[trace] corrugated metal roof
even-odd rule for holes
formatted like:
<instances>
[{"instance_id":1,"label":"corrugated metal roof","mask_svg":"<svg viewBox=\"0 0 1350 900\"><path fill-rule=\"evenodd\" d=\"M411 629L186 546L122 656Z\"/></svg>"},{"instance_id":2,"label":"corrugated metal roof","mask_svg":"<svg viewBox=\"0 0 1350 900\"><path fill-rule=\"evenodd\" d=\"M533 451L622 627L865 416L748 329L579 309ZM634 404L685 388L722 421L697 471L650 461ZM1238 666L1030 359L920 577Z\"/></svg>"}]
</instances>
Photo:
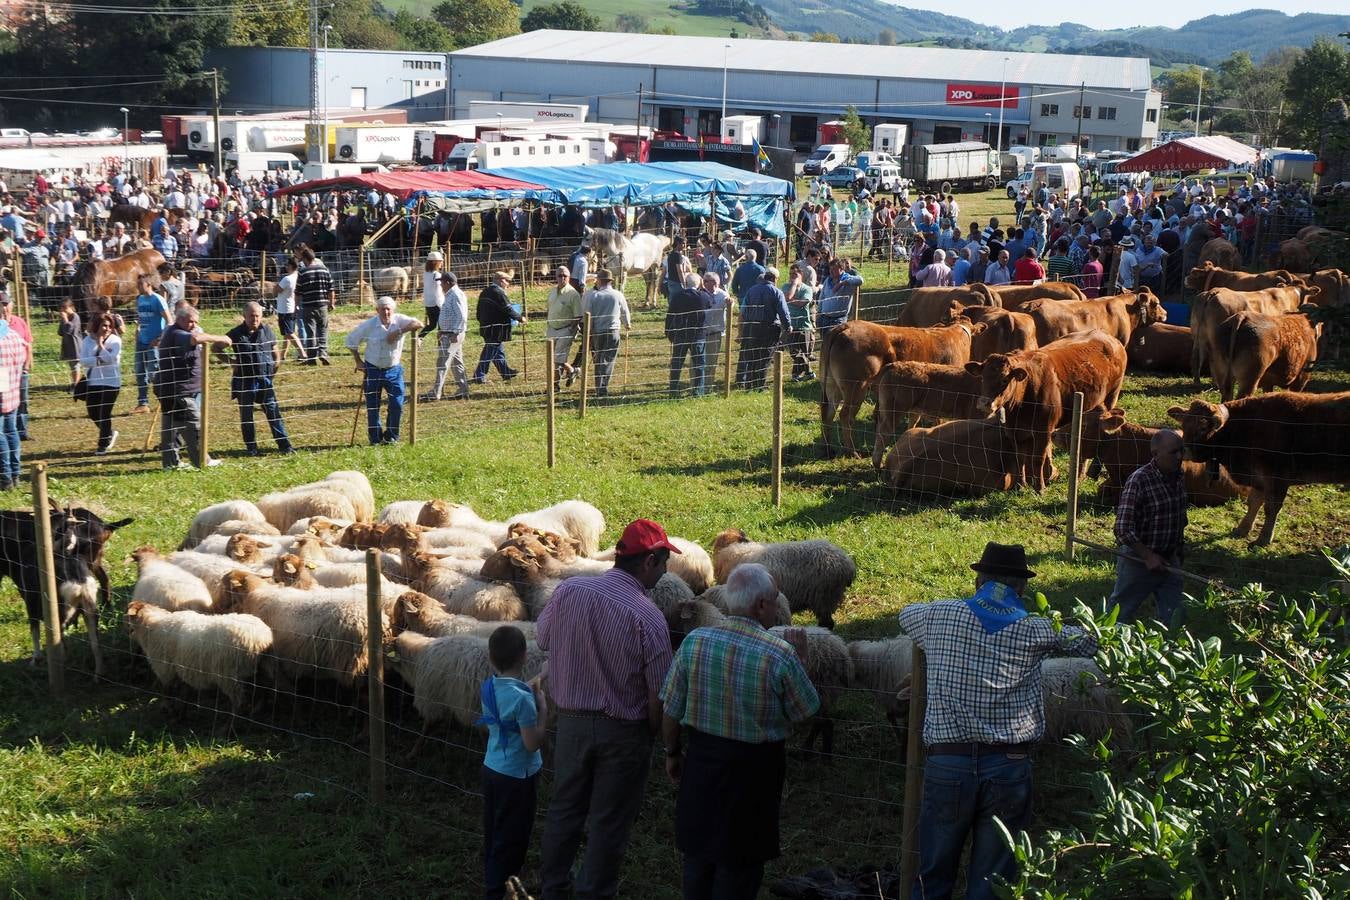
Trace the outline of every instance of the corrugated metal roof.
<instances>
[{"instance_id":1,"label":"corrugated metal roof","mask_svg":"<svg viewBox=\"0 0 1350 900\"><path fill-rule=\"evenodd\" d=\"M920 47L906 47L598 32L537 30L453 52L450 57L500 58L516 62L532 60L711 69L721 70L725 54L730 70L898 79L963 80L998 84L1004 77L1004 59L1008 84L1076 86L1083 82L1090 88L1142 91L1150 88L1151 74L1149 59Z\"/></svg>"}]
</instances>

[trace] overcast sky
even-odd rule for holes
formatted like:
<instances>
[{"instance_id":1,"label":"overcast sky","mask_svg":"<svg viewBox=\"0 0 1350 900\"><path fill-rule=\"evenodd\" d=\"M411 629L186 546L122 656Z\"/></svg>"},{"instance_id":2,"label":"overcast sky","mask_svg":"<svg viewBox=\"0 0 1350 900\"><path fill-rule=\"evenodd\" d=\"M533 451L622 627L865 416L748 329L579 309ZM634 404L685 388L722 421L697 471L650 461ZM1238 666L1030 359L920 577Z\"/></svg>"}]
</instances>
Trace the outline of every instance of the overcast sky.
<instances>
[{"instance_id":1,"label":"overcast sky","mask_svg":"<svg viewBox=\"0 0 1350 900\"><path fill-rule=\"evenodd\" d=\"M1218 0L1205 4L1203 9L1187 7L1179 18L1177 4L1166 0L1134 0L1128 3L1066 4L1057 0L1034 0L1013 4L998 0L966 0L962 3L942 9L946 13L1010 30L1026 24L1052 25L1067 21L1102 29L1155 25L1178 27L1185 22L1208 15L1224 15L1255 8L1276 8L1292 16L1302 12L1335 13L1337 7L1345 8L1341 3L1311 2L1307 0L1285 0L1277 5L1259 0ZM917 6L908 0L899 0L898 6Z\"/></svg>"}]
</instances>

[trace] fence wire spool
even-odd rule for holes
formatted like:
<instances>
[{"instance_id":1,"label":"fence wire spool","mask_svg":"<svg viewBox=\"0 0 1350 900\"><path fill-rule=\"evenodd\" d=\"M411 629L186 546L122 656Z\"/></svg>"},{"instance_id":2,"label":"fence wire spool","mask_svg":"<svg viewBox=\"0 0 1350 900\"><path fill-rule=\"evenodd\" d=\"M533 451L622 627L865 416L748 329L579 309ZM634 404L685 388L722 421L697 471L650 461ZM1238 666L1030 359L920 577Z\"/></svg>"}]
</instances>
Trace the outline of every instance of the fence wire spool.
<instances>
[{"instance_id":1,"label":"fence wire spool","mask_svg":"<svg viewBox=\"0 0 1350 900\"><path fill-rule=\"evenodd\" d=\"M57 589L46 468L46 463L38 462L31 467L33 505L37 558L43 602L43 616L46 635L46 654L49 688L53 697L64 693L64 674L65 662L59 595Z\"/></svg>"}]
</instances>

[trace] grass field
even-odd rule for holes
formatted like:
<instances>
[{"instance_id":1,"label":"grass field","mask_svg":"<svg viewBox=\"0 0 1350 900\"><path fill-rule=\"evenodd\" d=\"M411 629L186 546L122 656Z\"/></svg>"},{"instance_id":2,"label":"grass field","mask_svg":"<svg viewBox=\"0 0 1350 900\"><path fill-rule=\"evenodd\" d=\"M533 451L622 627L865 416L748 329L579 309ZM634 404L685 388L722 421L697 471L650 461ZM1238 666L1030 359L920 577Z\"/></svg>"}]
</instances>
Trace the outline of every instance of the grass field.
<instances>
[{"instance_id":1,"label":"grass field","mask_svg":"<svg viewBox=\"0 0 1350 900\"><path fill-rule=\"evenodd\" d=\"M214 428L226 466L203 472L159 473L157 457L140 452L146 418L121 417L122 451L97 461L83 453L54 469L51 495L137 518L110 546L117 609L128 603L135 570L123 559L139 543L176 547L194 511L209 503L319 478L331 470L358 467L370 476L379 502L436 496L471 504L485 517L503 517L571 497L586 498L606 512L611 542L628 519L650 515L675 533L709 545L716 532L734 525L761 539L828 538L850 551L860 572L840 615L840 633L848 639L896 634L895 613L907 603L968 592L971 562L987 540L1023 541L1040 576L1034 586L1065 612L1077 598L1099 607L1112 581L1110 562L1089 552L1070 563L1063 557L1064 479L1040 495L1024 491L973 500L896 499L864 462L818 458L817 384L789 385L785 409L785 483L781 508L769 503L770 395L761 393L663 400L665 349L657 313L645 313L626 349L631 398L592 408L582 421L568 404L558 418L558 467L546 468L541 405L543 346L533 342L529 379L491 386L470 403L423 406L417 446L347 448L356 386L349 366L289 370L280 389L299 445L330 448L287 458L243 459L233 412L223 396ZM365 800L368 762L358 726L329 693L279 700L230 733L213 697L173 711L110 615L103 642L112 645L108 680L93 685L82 633L72 635L68 697L50 700L43 670L29 668L23 608L8 584L0 598L0 810L0 881L14 897L343 897L375 894L466 897L477 892L480 737L441 731L417 759L406 758L419 724L399 693L391 692L389 801L375 810ZM834 864L888 863L897 858L904 773L902 755L884 721L865 698L848 695L837 711L839 760L793 757L784 802L783 857L771 866L771 877ZM1190 569L1235 584L1252 581L1295 593L1314 588L1331 575L1317 548L1350 541L1350 503L1337 487L1295 488L1272 547L1254 552L1226 533L1241 514L1237 506L1192 511ZM627 862L621 897L678 897L672 789L654 768ZM79 439L92 450L92 427L58 388L65 375L46 323L40 325L32 457L62 458ZM1038 828L1063 826L1086 798L1088 772L1065 749L1046 747L1038 761ZM1161 425L1168 405L1194 395L1187 378L1130 377L1122 402L1133 420ZM1087 502L1081 526L1086 537L1109 543L1111 512ZM1315 391L1350 385L1350 374L1329 369L1313 382ZM1007 201L990 196L973 218L1007 211ZM860 446L870 446L871 411L865 409ZM234 321L218 312L203 323L214 330ZM873 265L868 283L881 287L885 268ZM1192 623L1202 633L1212 612L1199 612Z\"/></svg>"},{"instance_id":2,"label":"grass field","mask_svg":"<svg viewBox=\"0 0 1350 900\"><path fill-rule=\"evenodd\" d=\"M737 19L723 16L709 16L690 13L681 4L667 0L591 0L583 5L588 11L600 19L601 30L613 30L615 18L620 13L636 14L646 18L649 28L658 30L670 25L680 35L726 37L734 30L742 37L759 37L761 31ZM427 16L441 0L390 0L383 5L392 10L407 9L419 15ZM526 0L521 5L521 16L527 14L546 0Z\"/></svg>"}]
</instances>

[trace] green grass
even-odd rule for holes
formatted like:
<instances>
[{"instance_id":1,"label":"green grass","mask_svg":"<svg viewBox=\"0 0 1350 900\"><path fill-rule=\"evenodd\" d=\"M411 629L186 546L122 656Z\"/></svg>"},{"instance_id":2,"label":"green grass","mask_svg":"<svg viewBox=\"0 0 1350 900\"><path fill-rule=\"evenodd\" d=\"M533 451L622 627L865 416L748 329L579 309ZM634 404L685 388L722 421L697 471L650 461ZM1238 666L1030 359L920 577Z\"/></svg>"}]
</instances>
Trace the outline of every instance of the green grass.
<instances>
[{"instance_id":1,"label":"green grass","mask_svg":"<svg viewBox=\"0 0 1350 900\"><path fill-rule=\"evenodd\" d=\"M694 14L683 8L681 4L662 0L589 0L584 6L591 13L599 18L602 30L613 30L615 18L620 13L638 14L646 18L650 29L659 29L669 26L679 35L726 37L734 30L742 37L758 37L761 30L735 18ZM392 10L406 9L426 17L441 0L391 0L383 5ZM521 7L521 16L549 0L525 0Z\"/></svg>"},{"instance_id":2,"label":"green grass","mask_svg":"<svg viewBox=\"0 0 1350 900\"><path fill-rule=\"evenodd\" d=\"M158 473L156 457L138 452L146 419L121 417L126 451L97 462L72 446L92 447L92 428L59 388L65 369L54 358L51 323L40 323L35 440L24 452L53 459L52 496L89 502L113 515L137 518L109 547L118 610L129 601L134 572L124 556L140 543L175 547L195 510L209 503L315 479L336 468L358 468L369 474L379 501L437 496L471 504L484 516L501 517L571 497L585 498L606 512L608 541L634 516L656 517L674 533L708 544L719 530L735 525L764 540L827 537L853 554L860 572L838 619L845 638L896 634L895 613L907 603L962 594L973 586L968 566L987 540L1024 542L1040 575L1035 584L1058 610L1069 610L1077 597L1098 607L1113 581L1109 561L1085 551L1071 564L1062 555L1066 484L1061 477L1042 495L1023 491L976 500L896 499L862 460L823 460L816 454L818 386L789 385L785 407L785 475L782 507L769 504L770 395L763 393L674 401L658 399L666 353L657 314L646 313L627 349L629 383L647 401L595 406L579 421L569 394L558 418L558 466L546 468L537 364L525 384L493 385L468 404L423 407L417 446L346 448L355 389L349 368L289 370L281 392L301 445L334 448L254 461L239 457L234 413L222 402L214 429L228 465L204 472ZM475 791L482 739L443 730L414 761L406 758L419 724L397 692L391 692L389 802L378 811L365 802L368 762L353 719L321 688L314 699L283 698L232 733L209 695L181 710L171 709L111 614L104 627L110 678L93 685L83 633L72 634L68 697L50 700L43 670L29 668L23 607L8 584L0 596L0 794L0 880L14 897L439 896L470 897L477 889L479 830ZM784 799L783 856L770 867L771 878L830 864L892 861L897 857L904 772L893 737L871 704L850 695L837 710L840 759L793 758ZM1296 593L1315 588L1331 575L1317 548L1350 540L1350 504L1335 486L1294 488L1272 547L1253 552L1226 533L1241 515L1236 505L1192 512L1190 569L1235 584L1252 581ZM625 870L622 896L678 897L678 861L672 846L673 790L654 769ZM1086 799L1088 770L1061 748L1045 748L1038 769L1038 827L1063 827ZM1137 421L1161 425L1168 405L1193 395L1187 379L1130 376L1122 404ZM1084 486L1083 534L1108 544L1112 513L1093 505ZM1350 384L1346 372L1330 371L1313 382L1317 391ZM991 196L977 218L1006 211L1007 202ZM859 446L870 447L871 409L864 409ZM205 324L221 328L229 317L216 312ZM1193 623L1202 632L1213 613L1200 613ZM868 281L883 284L884 264Z\"/></svg>"}]
</instances>

